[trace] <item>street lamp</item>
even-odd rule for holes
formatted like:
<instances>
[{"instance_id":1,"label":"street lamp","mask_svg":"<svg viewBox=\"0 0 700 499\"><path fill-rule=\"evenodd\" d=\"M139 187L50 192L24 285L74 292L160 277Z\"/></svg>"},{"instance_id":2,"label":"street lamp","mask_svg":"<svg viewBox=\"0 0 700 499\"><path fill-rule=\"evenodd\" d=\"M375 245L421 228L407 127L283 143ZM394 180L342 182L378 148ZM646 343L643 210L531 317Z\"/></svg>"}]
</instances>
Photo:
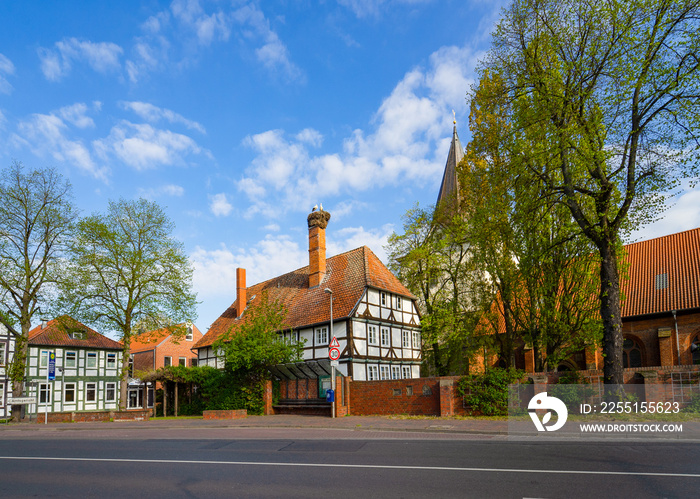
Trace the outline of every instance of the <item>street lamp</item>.
<instances>
[{"instance_id":1,"label":"street lamp","mask_svg":"<svg viewBox=\"0 0 700 499\"><path fill-rule=\"evenodd\" d=\"M333 395L332 408L332 418L335 418L335 409L336 405L335 398L335 393L336 389L335 382L335 367L333 364L332 360L331 371L331 387ZM329 288L325 288L324 291L330 295L330 320L329 341L330 345L330 340L333 335L333 291Z\"/></svg>"}]
</instances>

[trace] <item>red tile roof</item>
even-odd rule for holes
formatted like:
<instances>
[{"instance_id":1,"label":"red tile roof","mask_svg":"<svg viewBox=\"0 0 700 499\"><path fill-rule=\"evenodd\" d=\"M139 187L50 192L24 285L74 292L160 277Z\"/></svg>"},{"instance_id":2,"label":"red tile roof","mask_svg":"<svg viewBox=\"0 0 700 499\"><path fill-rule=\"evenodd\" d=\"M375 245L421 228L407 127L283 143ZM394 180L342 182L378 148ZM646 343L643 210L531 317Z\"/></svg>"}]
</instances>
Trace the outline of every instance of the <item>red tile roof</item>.
<instances>
[{"instance_id":1,"label":"red tile roof","mask_svg":"<svg viewBox=\"0 0 700 499\"><path fill-rule=\"evenodd\" d=\"M162 329L143 333L133 337L130 346L130 352L135 353L154 350L162 342L168 339L172 335L173 331L171 328L164 328ZM193 323L193 337L195 341L203 335ZM184 334L178 343L184 342ZM185 326L185 324L181 324L176 326Z\"/></svg>"},{"instance_id":2,"label":"red tile roof","mask_svg":"<svg viewBox=\"0 0 700 499\"><path fill-rule=\"evenodd\" d=\"M258 302L264 290L268 293L268 300L281 302L287 309L286 325L291 328L299 328L329 321L330 317L328 292L323 291L327 288L332 289L334 298L333 307L334 320L346 318L350 316L364 293L366 287L379 289L411 299L416 299L411 293L386 267L368 247L364 246L326 259L326 274L319 286L309 289L309 266L305 267L247 288L246 295L250 305ZM233 326L245 319L245 315L240 319L236 320L235 302L214 322L209 330L193 348L202 348L212 345L221 334L225 333Z\"/></svg>"},{"instance_id":3,"label":"red tile roof","mask_svg":"<svg viewBox=\"0 0 700 499\"><path fill-rule=\"evenodd\" d=\"M95 331L67 315L64 315L50 321L43 326L41 325L29 331L29 345L72 347L121 350L121 344ZM69 333L78 331L86 333L85 339L74 339L70 337Z\"/></svg>"},{"instance_id":4,"label":"red tile roof","mask_svg":"<svg viewBox=\"0 0 700 499\"><path fill-rule=\"evenodd\" d=\"M621 279L621 289L625 298L622 304L622 318L696 308L700 308L700 228L686 231L632 244L626 245L629 279Z\"/></svg>"}]
</instances>

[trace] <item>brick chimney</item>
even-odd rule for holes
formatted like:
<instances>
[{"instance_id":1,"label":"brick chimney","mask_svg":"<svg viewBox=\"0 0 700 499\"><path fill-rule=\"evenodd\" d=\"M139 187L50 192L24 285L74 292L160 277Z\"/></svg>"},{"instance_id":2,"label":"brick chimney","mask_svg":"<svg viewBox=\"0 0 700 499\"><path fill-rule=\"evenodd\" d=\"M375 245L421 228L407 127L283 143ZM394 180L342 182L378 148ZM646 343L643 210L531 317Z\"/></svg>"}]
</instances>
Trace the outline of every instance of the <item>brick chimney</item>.
<instances>
[{"instance_id":1,"label":"brick chimney","mask_svg":"<svg viewBox=\"0 0 700 499\"><path fill-rule=\"evenodd\" d=\"M315 210L307 216L307 220L309 231L309 287L311 288L320 285L326 273L326 247L325 230L331 215L327 212L322 210L318 211Z\"/></svg>"},{"instance_id":2,"label":"brick chimney","mask_svg":"<svg viewBox=\"0 0 700 499\"><path fill-rule=\"evenodd\" d=\"M241 268L237 268L236 271L237 290L236 307L236 311L237 317L241 316L246 306L247 301L246 290L246 273L245 269Z\"/></svg>"}]
</instances>

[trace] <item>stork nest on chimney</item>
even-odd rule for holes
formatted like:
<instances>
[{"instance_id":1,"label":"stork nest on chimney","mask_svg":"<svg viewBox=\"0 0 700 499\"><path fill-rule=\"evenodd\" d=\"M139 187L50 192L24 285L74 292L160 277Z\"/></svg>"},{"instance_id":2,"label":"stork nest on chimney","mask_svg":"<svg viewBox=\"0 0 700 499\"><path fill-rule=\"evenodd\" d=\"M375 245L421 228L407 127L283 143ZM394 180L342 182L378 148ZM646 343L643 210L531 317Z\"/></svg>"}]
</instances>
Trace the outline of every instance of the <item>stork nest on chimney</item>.
<instances>
[{"instance_id":1,"label":"stork nest on chimney","mask_svg":"<svg viewBox=\"0 0 700 499\"><path fill-rule=\"evenodd\" d=\"M317 227L322 229L326 229L328 222L331 217L330 213L322 210L318 211L315 211L309 214L307 218L308 228Z\"/></svg>"}]
</instances>

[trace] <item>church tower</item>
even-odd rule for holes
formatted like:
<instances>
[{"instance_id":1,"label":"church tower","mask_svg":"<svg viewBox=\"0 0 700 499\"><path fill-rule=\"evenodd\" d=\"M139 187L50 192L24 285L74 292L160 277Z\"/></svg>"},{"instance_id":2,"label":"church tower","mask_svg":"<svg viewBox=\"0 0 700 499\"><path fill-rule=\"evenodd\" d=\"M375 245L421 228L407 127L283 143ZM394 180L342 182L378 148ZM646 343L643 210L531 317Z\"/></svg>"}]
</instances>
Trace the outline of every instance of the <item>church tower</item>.
<instances>
[{"instance_id":1,"label":"church tower","mask_svg":"<svg viewBox=\"0 0 700 499\"><path fill-rule=\"evenodd\" d=\"M457 166L464 156L464 148L459 139L456 128L456 120L453 120L453 134L451 144L446 163L439 193L436 203L436 207L447 204L458 210L460 202L459 193L459 185L457 175Z\"/></svg>"}]
</instances>

